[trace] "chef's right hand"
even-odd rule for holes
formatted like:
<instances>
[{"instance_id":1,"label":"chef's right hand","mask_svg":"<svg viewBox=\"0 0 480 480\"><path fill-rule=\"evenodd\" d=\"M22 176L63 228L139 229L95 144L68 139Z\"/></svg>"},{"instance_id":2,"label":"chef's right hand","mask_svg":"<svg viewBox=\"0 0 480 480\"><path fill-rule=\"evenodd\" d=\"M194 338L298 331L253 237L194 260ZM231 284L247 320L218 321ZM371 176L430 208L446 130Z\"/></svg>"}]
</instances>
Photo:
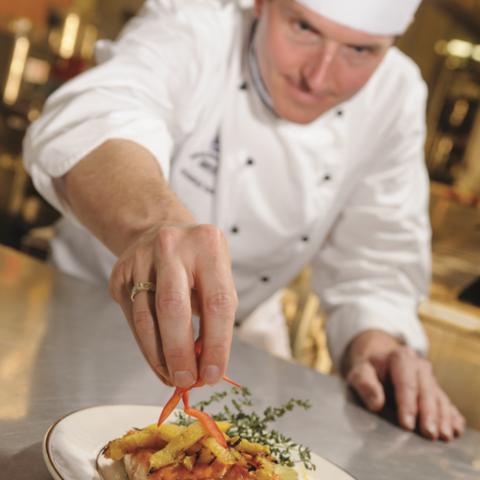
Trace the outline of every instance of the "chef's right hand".
<instances>
[{"instance_id":1,"label":"chef's right hand","mask_svg":"<svg viewBox=\"0 0 480 480\"><path fill-rule=\"evenodd\" d=\"M231 262L227 241L220 229L212 225L192 224L157 228L137 238L119 258L113 270L110 280L110 293L114 300L120 304L143 355L158 377L169 386L188 387L200 376L205 383L212 385L218 383L225 374L228 361L235 314L238 302L231 271ZM194 351L194 336L191 319L193 313L201 318L202 351L198 364ZM156 293L141 291L136 294L134 303L130 298L133 285L143 282L156 283Z\"/></svg>"}]
</instances>

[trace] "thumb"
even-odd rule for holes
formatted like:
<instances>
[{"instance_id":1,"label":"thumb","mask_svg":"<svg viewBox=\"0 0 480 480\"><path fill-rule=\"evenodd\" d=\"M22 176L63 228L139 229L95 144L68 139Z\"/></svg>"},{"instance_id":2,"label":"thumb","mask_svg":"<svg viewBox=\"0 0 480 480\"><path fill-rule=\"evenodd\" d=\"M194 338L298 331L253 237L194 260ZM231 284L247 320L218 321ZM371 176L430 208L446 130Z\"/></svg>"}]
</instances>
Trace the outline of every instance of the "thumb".
<instances>
[{"instance_id":1,"label":"thumb","mask_svg":"<svg viewBox=\"0 0 480 480\"><path fill-rule=\"evenodd\" d=\"M374 368L369 362L365 361L353 366L347 375L347 382L357 393L370 411L377 412L382 409L385 403L385 395L383 387Z\"/></svg>"}]
</instances>

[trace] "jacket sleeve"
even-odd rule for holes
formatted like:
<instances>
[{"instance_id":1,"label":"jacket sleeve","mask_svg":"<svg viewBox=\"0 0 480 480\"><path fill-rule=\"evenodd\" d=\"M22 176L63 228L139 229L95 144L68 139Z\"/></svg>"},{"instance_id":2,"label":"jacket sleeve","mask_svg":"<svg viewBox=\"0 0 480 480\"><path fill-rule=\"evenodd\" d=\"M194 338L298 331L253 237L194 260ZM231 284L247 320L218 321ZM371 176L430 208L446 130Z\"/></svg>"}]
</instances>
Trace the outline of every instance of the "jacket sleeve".
<instances>
[{"instance_id":1,"label":"jacket sleeve","mask_svg":"<svg viewBox=\"0 0 480 480\"><path fill-rule=\"evenodd\" d=\"M52 178L61 177L85 156L109 139L124 139L136 142L151 152L161 168L165 177L169 178L170 162L176 136L182 136L192 129L203 100L205 86L219 56L215 52L220 48L212 33L221 30L222 23L217 21L221 13L214 0L201 3L185 0L148 0L140 14L131 21L116 42L103 41L97 42L96 55L101 64L68 82L53 94L45 104L41 117L30 126L24 142L24 162L37 188L48 201L65 215L75 220L67 207L58 200L52 185ZM136 160L132 159L132 169Z\"/></svg>"},{"instance_id":2,"label":"jacket sleeve","mask_svg":"<svg viewBox=\"0 0 480 480\"><path fill-rule=\"evenodd\" d=\"M374 150L368 167L364 168L357 183L323 247L313 263L313 288L320 297L328 317L327 330L329 348L336 370L340 371L343 355L350 342L361 332L372 329L380 330L390 334L424 355L428 347L428 342L417 315L418 304L426 297L430 279L430 226L428 214L428 178L424 163L423 147L425 138L425 121L424 116L426 88L420 80L403 102L403 110L394 123L382 135L379 147Z\"/></svg>"}]
</instances>

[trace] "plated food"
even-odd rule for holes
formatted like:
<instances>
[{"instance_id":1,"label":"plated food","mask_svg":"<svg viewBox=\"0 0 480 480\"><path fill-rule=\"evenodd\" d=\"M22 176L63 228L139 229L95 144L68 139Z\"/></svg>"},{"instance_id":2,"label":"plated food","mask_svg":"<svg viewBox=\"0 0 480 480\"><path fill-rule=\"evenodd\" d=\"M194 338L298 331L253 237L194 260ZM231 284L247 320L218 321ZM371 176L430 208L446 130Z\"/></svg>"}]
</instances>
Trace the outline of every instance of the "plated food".
<instances>
[{"instance_id":1,"label":"plated food","mask_svg":"<svg viewBox=\"0 0 480 480\"><path fill-rule=\"evenodd\" d=\"M110 405L81 410L62 418L49 429L45 438L43 452L46 464L55 480L76 480L83 478L100 480L310 480L310 475L297 462L314 471L320 463L329 475L328 480L341 480L354 478L326 460L311 453L309 449L293 442L275 430L267 428L269 424L297 406L310 409L310 402L292 399L280 407L268 407L261 416L249 410L252 405L248 389L238 386L231 390L214 394L209 400L200 402L191 407L189 403L189 390L205 385L200 379L188 389L177 388L163 409L158 422L143 429L131 428L133 424L144 425L150 421L153 407L136 405ZM231 406L224 405L220 412L210 417L203 409L213 402L221 402L229 394L236 395ZM181 399L185 405L184 413L174 410ZM201 341L197 340L195 347L198 356L201 350ZM236 384L224 376L225 381Z\"/></svg>"},{"instance_id":2,"label":"plated food","mask_svg":"<svg viewBox=\"0 0 480 480\"><path fill-rule=\"evenodd\" d=\"M154 424L140 431L130 431L122 438L109 442L104 452L105 457L114 460L123 460L129 480L199 480L214 479L237 480L281 480L281 476L276 469L278 462L270 453L269 447L247 441L238 436L231 438L225 435L227 449L220 445L215 438L211 436L202 423L198 421L187 427L170 424L158 426ZM232 425L224 422L218 422L217 425L222 432L226 432ZM289 468L280 466L281 469Z\"/></svg>"},{"instance_id":3,"label":"plated food","mask_svg":"<svg viewBox=\"0 0 480 480\"><path fill-rule=\"evenodd\" d=\"M248 390L234 389L214 395L210 400L197 405L201 410L188 406L188 392L184 398L186 414L193 414L200 421L193 422L184 414L178 415L177 424L154 424L140 430L130 430L121 438L110 441L103 451L105 458L124 462L126 472L130 480L205 480L209 479L242 480L296 480L299 474L290 467L294 464L289 457L290 449L301 450L305 465L314 468L309 462L310 452L281 436L276 432L266 432L266 425L293 407L297 401L293 400L284 406L275 410L267 409L263 420L256 414L245 414L244 407L251 404ZM223 399L229 392L242 397L233 401L233 411L226 406L219 416L228 421L215 421L203 411L203 407L214 401ZM271 447L280 454L279 459L272 455Z\"/></svg>"},{"instance_id":4,"label":"plated food","mask_svg":"<svg viewBox=\"0 0 480 480\"><path fill-rule=\"evenodd\" d=\"M73 412L58 420L51 426L45 436L43 444L43 454L47 468L55 480L77 480L81 479L100 480L128 480L123 461L115 461L107 459L101 453L110 440L120 438L133 427L139 427L150 424L159 414L159 405L100 405ZM315 480L353 480L352 476L328 460L311 452L311 463L316 466L316 470L309 472ZM297 471L300 480L306 480L302 464L296 463L293 469ZM292 450L289 457L294 461L300 460L298 452ZM179 419L173 413L169 421L178 423ZM239 415L238 411L232 409L232 414ZM224 412L225 407L221 406L218 410ZM279 457L278 453L274 453L275 458Z\"/></svg>"}]
</instances>

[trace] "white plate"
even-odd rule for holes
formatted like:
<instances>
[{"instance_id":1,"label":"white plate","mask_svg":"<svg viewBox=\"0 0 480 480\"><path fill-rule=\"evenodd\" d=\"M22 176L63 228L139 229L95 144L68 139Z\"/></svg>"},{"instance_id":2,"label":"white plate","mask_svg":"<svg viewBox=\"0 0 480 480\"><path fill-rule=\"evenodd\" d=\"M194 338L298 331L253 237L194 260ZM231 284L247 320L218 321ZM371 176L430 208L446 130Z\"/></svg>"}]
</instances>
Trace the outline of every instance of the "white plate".
<instances>
[{"instance_id":1,"label":"white plate","mask_svg":"<svg viewBox=\"0 0 480 480\"><path fill-rule=\"evenodd\" d=\"M110 440L121 437L129 430L133 428L143 428L155 422L159 417L162 407L158 406L134 405L106 405L88 408L74 412L62 418L52 425L46 435L43 444L43 454L46 465L55 480L121 480L126 478L122 462L114 462L104 459L103 455L99 455L102 449ZM356 480L352 476L324 458L312 453L312 460L316 467L316 471L310 473L314 480ZM97 456L99 461L97 465Z\"/></svg>"}]
</instances>

